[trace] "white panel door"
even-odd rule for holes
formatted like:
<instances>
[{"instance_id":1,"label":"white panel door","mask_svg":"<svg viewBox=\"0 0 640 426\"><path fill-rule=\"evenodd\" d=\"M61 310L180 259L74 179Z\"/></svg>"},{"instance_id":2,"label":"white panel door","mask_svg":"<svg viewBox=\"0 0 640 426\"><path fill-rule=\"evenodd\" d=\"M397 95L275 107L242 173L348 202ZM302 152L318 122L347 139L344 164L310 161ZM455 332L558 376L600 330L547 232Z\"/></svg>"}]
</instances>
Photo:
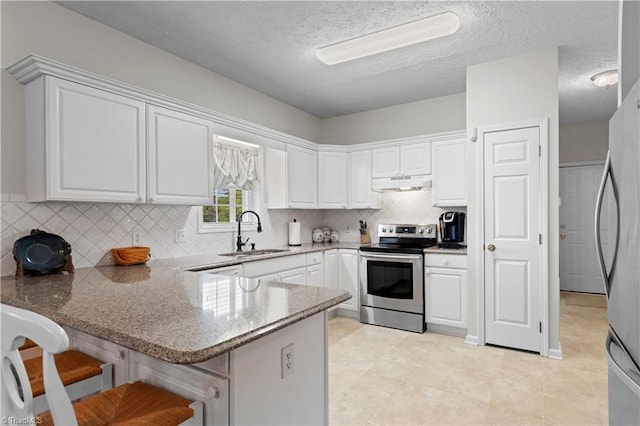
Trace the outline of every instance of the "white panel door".
<instances>
[{"instance_id":1,"label":"white panel door","mask_svg":"<svg viewBox=\"0 0 640 426\"><path fill-rule=\"evenodd\" d=\"M435 206L467 206L467 142L465 138L459 138L454 140L440 141L432 143L432 174L433 178L432 193L432 204Z\"/></svg>"},{"instance_id":2,"label":"white panel door","mask_svg":"<svg viewBox=\"0 0 640 426\"><path fill-rule=\"evenodd\" d=\"M277 275L277 281L286 283L306 285L307 281L306 275L307 275L306 267L298 268L286 271L280 272Z\"/></svg>"},{"instance_id":3,"label":"white panel door","mask_svg":"<svg viewBox=\"0 0 640 426\"><path fill-rule=\"evenodd\" d=\"M425 322L435 324L439 324L463 328L467 326L466 316L467 312L466 299L467 275L467 270L461 269L437 268L427 267L425 270Z\"/></svg>"},{"instance_id":4,"label":"white panel door","mask_svg":"<svg viewBox=\"0 0 640 426\"><path fill-rule=\"evenodd\" d=\"M485 133L484 138L484 165L485 211L484 236L485 246L485 337L487 343L539 352L541 348L540 341L540 271L541 259L539 238L540 228L539 147L540 139L538 127Z\"/></svg>"},{"instance_id":5,"label":"white panel door","mask_svg":"<svg viewBox=\"0 0 640 426\"><path fill-rule=\"evenodd\" d=\"M395 177L399 175L400 169L400 152L399 147L389 147L385 148L372 149L372 178L378 178Z\"/></svg>"},{"instance_id":6,"label":"white panel door","mask_svg":"<svg viewBox=\"0 0 640 426\"><path fill-rule=\"evenodd\" d=\"M431 174L431 143L429 142L414 144L400 146L400 170L402 175L407 176L426 175Z\"/></svg>"},{"instance_id":7,"label":"white panel door","mask_svg":"<svg viewBox=\"0 0 640 426\"><path fill-rule=\"evenodd\" d=\"M287 145L287 166L288 208L317 208L318 204L318 175L317 152L312 150L292 145Z\"/></svg>"},{"instance_id":8,"label":"white panel door","mask_svg":"<svg viewBox=\"0 0 640 426\"><path fill-rule=\"evenodd\" d=\"M339 305L338 307L355 311L359 311L359 293L358 270L358 250L348 249L339 249L338 266L338 288L341 290L348 291L353 297Z\"/></svg>"},{"instance_id":9,"label":"white panel door","mask_svg":"<svg viewBox=\"0 0 640 426\"><path fill-rule=\"evenodd\" d=\"M347 173L347 152L320 152L318 155L318 208L329 208L338 209L347 208L348 189L349 189Z\"/></svg>"},{"instance_id":10,"label":"white panel door","mask_svg":"<svg viewBox=\"0 0 640 426\"><path fill-rule=\"evenodd\" d=\"M145 203L145 157L145 103L125 97L64 80L47 78L47 141L49 145L47 151L47 198L51 200L124 202L129 203Z\"/></svg>"},{"instance_id":11,"label":"white panel door","mask_svg":"<svg viewBox=\"0 0 640 426\"><path fill-rule=\"evenodd\" d=\"M156 204L179 204L198 205L211 204L213 200L213 190L212 123L203 119L153 105L148 105L148 171L149 181L148 202Z\"/></svg>"},{"instance_id":12,"label":"white panel door","mask_svg":"<svg viewBox=\"0 0 640 426\"><path fill-rule=\"evenodd\" d=\"M560 290L594 293L605 293L594 244L594 226L593 222L596 196L602 175L603 165L590 165L575 167L561 167L559 172L561 205L560 210L560 235L559 248ZM610 214L609 209L603 207L601 219L601 230L604 246L608 240L607 235L611 228L609 222ZM609 206L613 204L607 199L612 195L606 190L603 206ZM606 253L608 247L602 247Z\"/></svg>"}]
</instances>

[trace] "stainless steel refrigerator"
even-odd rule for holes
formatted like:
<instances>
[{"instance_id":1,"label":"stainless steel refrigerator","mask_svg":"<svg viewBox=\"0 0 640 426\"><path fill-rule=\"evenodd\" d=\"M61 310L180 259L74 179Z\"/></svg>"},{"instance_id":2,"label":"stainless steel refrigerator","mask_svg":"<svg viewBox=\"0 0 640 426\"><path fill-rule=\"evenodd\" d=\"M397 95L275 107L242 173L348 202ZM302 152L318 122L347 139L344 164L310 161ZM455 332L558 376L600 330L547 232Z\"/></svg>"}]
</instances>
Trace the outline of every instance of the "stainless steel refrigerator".
<instances>
[{"instance_id":1,"label":"stainless steel refrigerator","mask_svg":"<svg viewBox=\"0 0 640 426\"><path fill-rule=\"evenodd\" d=\"M609 331L606 341L606 350L608 363L609 421L611 425L640 425L640 80L634 86L609 122L609 151L596 205L595 226L596 244L608 303L607 308ZM617 232L601 233L602 211L612 211L613 227ZM614 201L612 206L602 206L603 194L608 189L613 191ZM611 248L611 256L607 260L602 246Z\"/></svg>"}]
</instances>

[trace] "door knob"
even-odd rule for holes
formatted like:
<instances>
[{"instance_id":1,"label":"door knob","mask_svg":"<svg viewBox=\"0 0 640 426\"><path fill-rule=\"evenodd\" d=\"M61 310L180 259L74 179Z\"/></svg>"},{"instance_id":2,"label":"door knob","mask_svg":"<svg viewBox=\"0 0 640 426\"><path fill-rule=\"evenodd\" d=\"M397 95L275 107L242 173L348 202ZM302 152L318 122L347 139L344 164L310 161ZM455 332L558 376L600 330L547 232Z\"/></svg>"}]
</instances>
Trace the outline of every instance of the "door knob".
<instances>
[{"instance_id":1,"label":"door knob","mask_svg":"<svg viewBox=\"0 0 640 426\"><path fill-rule=\"evenodd\" d=\"M487 246L487 250L491 252L494 252L496 247L494 246L496 245L490 244Z\"/></svg>"},{"instance_id":2,"label":"door knob","mask_svg":"<svg viewBox=\"0 0 640 426\"><path fill-rule=\"evenodd\" d=\"M562 239L566 239L567 235L565 232L561 232L560 234L560 238Z\"/></svg>"}]
</instances>

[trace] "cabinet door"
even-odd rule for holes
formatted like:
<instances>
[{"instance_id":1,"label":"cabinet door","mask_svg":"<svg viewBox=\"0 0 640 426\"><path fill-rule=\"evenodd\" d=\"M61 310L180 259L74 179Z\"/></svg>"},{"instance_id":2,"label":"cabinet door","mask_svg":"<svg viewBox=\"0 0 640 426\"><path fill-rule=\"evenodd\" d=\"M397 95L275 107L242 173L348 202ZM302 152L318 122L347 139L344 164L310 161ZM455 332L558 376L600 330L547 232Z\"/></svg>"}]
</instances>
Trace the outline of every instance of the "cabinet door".
<instances>
[{"instance_id":1,"label":"cabinet door","mask_svg":"<svg viewBox=\"0 0 640 426\"><path fill-rule=\"evenodd\" d=\"M365 151L359 151L348 153L350 180L350 194L348 207L353 209L360 208L381 208L381 193L372 190L372 153L370 149Z\"/></svg>"},{"instance_id":2,"label":"cabinet door","mask_svg":"<svg viewBox=\"0 0 640 426\"><path fill-rule=\"evenodd\" d=\"M288 203L290 208L317 208L318 204L317 189L318 176L317 171L317 152L309 149L299 147L292 145L287 145L287 164L288 176L287 174Z\"/></svg>"},{"instance_id":3,"label":"cabinet door","mask_svg":"<svg viewBox=\"0 0 640 426\"><path fill-rule=\"evenodd\" d=\"M432 146L433 159L432 164L433 185L432 190L432 202L434 206L440 206L444 207L455 206L467 206L467 154L466 139L461 138L450 141L442 141L434 142Z\"/></svg>"},{"instance_id":4,"label":"cabinet door","mask_svg":"<svg viewBox=\"0 0 640 426\"><path fill-rule=\"evenodd\" d=\"M196 205L211 204L213 200L213 180L212 133L211 122L203 119L156 106L150 105L148 109L148 171L149 187L148 202L156 204L181 204Z\"/></svg>"},{"instance_id":5,"label":"cabinet door","mask_svg":"<svg viewBox=\"0 0 640 426\"><path fill-rule=\"evenodd\" d=\"M324 250L324 286L328 288L338 288L338 262L339 260L338 249Z\"/></svg>"},{"instance_id":6,"label":"cabinet door","mask_svg":"<svg viewBox=\"0 0 640 426\"><path fill-rule=\"evenodd\" d=\"M308 285L321 287L324 286L324 273L323 264L309 266L306 268L307 274L306 284Z\"/></svg>"},{"instance_id":7,"label":"cabinet door","mask_svg":"<svg viewBox=\"0 0 640 426\"><path fill-rule=\"evenodd\" d=\"M400 169L400 152L398 147L391 147L387 148L372 149L372 177L377 178L394 177L399 175Z\"/></svg>"},{"instance_id":8,"label":"cabinet door","mask_svg":"<svg viewBox=\"0 0 640 426\"><path fill-rule=\"evenodd\" d=\"M306 276L307 272L306 271L306 267L301 267L303 268L298 268L286 271L281 272L277 274L277 281L286 283L306 285L307 283Z\"/></svg>"},{"instance_id":9,"label":"cabinet door","mask_svg":"<svg viewBox=\"0 0 640 426\"><path fill-rule=\"evenodd\" d=\"M172 364L139 353L131 350L130 361L130 377L132 382L139 380L165 389L190 400L203 402L203 424L210 425L229 425L229 379L206 373L201 370L185 365Z\"/></svg>"},{"instance_id":10,"label":"cabinet door","mask_svg":"<svg viewBox=\"0 0 640 426\"><path fill-rule=\"evenodd\" d=\"M339 308L355 311L359 311L359 293L358 270L358 250L344 249L339 249L338 274L338 288L349 292L353 297L339 305Z\"/></svg>"},{"instance_id":11,"label":"cabinet door","mask_svg":"<svg viewBox=\"0 0 640 426\"><path fill-rule=\"evenodd\" d=\"M462 328L466 328L467 324L466 317L466 301L467 271L462 269L434 268L429 267L425 269L425 317L427 323L438 324Z\"/></svg>"},{"instance_id":12,"label":"cabinet door","mask_svg":"<svg viewBox=\"0 0 640 426\"><path fill-rule=\"evenodd\" d=\"M45 80L40 80L27 87L27 135L28 169L26 173L29 200L103 201L110 202L145 203L146 172L145 165L145 103L60 79L46 77L46 106L42 96L45 92L41 85ZM30 121L46 120L45 138L32 125L41 127L40 123ZM33 112L39 110L44 116L33 118Z\"/></svg>"},{"instance_id":13,"label":"cabinet door","mask_svg":"<svg viewBox=\"0 0 640 426\"><path fill-rule=\"evenodd\" d=\"M336 209L347 208L348 189L347 160L347 156L346 152L320 152L318 155L318 208L331 208Z\"/></svg>"},{"instance_id":14,"label":"cabinet door","mask_svg":"<svg viewBox=\"0 0 640 426\"><path fill-rule=\"evenodd\" d=\"M431 143L429 142L400 146L400 171L403 176L428 175L431 174Z\"/></svg>"}]
</instances>

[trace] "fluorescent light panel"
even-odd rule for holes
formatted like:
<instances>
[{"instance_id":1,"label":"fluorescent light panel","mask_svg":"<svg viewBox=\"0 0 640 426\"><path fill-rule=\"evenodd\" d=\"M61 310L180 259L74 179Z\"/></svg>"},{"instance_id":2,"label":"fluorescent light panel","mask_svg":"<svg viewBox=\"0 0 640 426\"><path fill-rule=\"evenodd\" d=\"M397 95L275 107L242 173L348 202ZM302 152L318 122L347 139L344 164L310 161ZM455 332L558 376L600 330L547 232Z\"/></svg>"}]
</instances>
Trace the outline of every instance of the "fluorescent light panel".
<instances>
[{"instance_id":1,"label":"fluorescent light panel","mask_svg":"<svg viewBox=\"0 0 640 426\"><path fill-rule=\"evenodd\" d=\"M321 48L316 50L316 57L322 62L328 65L332 65L392 50L452 34L456 32L461 24L459 18L455 13L448 11L443 13L408 23L369 34Z\"/></svg>"}]
</instances>

